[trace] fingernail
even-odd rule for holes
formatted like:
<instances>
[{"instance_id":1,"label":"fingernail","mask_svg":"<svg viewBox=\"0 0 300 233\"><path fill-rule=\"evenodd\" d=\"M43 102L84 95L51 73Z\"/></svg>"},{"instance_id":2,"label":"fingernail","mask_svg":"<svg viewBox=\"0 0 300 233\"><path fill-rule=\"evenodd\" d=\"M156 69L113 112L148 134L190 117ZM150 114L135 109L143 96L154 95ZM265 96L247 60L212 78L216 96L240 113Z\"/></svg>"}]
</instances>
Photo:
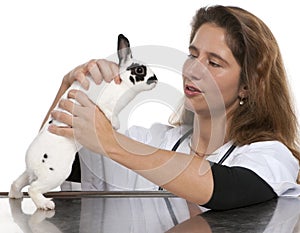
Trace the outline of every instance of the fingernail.
<instances>
[{"instance_id":1,"label":"fingernail","mask_svg":"<svg viewBox=\"0 0 300 233\"><path fill-rule=\"evenodd\" d=\"M68 97L71 98L75 98L75 91L74 90L70 90L68 94Z\"/></svg>"},{"instance_id":2,"label":"fingernail","mask_svg":"<svg viewBox=\"0 0 300 233\"><path fill-rule=\"evenodd\" d=\"M89 86L89 80L88 82L87 78L85 78L82 84L83 88L86 90L88 90Z\"/></svg>"},{"instance_id":3,"label":"fingernail","mask_svg":"<svg viewBox=\"0 0 300 233\"><path fill-rule=\"evenodd\" d=\"M52 110L50 114L53 118L54 116L57 111L56 110Z\"/></svg>"},{"instance_id":4,"label":"fingernail","mask_svg":"<svg viewBox=\"0 0 300 233\"><path fill-rule=\"evenodd\" d=\"M115 83L117 84L121 84L121 80L122 81L120 77L121 76L118 76L114 78Z\"/></svg>"},{"instance_id":5,"label":"fingernail","mask_svg":"<svg viewBox=\"0 0 300 233\"><path fill-rule=\"evenodd\" d=\"M48 130L49 132L53 132L55 127L55 126L51 124L50 126L49 124Z\"/></svg>"}]
</instances>

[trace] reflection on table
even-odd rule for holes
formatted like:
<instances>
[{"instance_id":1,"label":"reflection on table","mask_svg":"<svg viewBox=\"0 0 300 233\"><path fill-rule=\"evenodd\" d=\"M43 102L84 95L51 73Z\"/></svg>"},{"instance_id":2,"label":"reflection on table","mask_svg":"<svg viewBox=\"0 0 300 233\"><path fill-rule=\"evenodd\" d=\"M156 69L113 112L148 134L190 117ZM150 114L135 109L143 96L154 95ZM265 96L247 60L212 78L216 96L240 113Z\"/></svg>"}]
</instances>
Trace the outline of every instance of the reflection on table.
<instances>
[{"instance_id":1,"label":"reflection on table","mask_svg":"<svg viewBox=\"0 0 300 233\"><path fill-rule=\"evenodd\" d=\"M111 233L118 232L135 232L139 233L148 232L153 232L157 233L162 232L211 232L215 233L222 232L241 232L245 233L250 232L270 232L274 233L279 232L285 233L300 232L300 225L299 221L300 211L300 199L292 198L280 198L264 203L234 210L224 211L214 211L202 209L195 205L189 204L184 200L167 193L141 192L137 193L131 192L124 193L114 192L108 192L70 193L66 192L64 193L54 193L48 195L53 196L56 206L55 211L44 211L36 209L30 198L27 197L19 200L14 200L8 199L6 195L0 192L0 232L4 232L8 233L13 232L45 232L49 233L68 232L87 232L91 233L98 232L107 232Z\"/></svg>"}]
</instances>

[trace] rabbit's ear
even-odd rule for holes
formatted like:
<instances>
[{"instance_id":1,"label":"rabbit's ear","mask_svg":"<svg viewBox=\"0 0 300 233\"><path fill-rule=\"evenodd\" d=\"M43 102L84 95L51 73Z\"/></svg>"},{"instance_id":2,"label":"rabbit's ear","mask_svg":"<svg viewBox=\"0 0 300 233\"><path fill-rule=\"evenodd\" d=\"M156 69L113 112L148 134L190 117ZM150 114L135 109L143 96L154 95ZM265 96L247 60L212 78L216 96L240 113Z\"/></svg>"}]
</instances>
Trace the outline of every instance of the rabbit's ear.
<instances>
[{"instance_id":1,"label":"rabbit's ear","mask_svg":"<svg viewBox=\"0 0 300 233\"><path fill-rule=\"evenodd\" d=\"M125 64L128 60L132 59L132 54L131 52L129 40L122 34L119 34L118 39L118 51L119 63L120 65Z\"/></svg>"}]
</instances>

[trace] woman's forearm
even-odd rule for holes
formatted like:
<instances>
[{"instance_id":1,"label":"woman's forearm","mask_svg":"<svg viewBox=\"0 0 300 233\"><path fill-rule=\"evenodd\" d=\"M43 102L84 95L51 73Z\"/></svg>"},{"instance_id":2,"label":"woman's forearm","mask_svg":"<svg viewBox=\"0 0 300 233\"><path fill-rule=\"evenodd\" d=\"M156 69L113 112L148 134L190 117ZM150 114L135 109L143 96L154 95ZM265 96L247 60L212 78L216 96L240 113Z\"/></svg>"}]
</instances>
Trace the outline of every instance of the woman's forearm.
<instances>
[{"instance_id":1,"label":"woman's forearm","mask_svg":"<svg viewBox=\"0 0 300 233\"><path fill-rule=\"evenodd\" d=\"M119 143L110 148L106 148L107 155L112 159L128 168L133 170L147 179L171 192L192 202L199 204L205 204L211 197L213 189L213 178L209 162L204 158L156 148L137 142L123 135L115 133L116 141Z\"/></svg>"},{"instance_id":2,"label":"woman's forearm","mask_svg":"<svg viewBox=\"0 0 300 233\"><path fill-rule=\"evenodd\" d=\"M58 102L65 92L69 87L71 85L69 85L63 80L61 85L56 95L54 100L45 117L43 121L40 129L41 129L49 117L50 114L53 109L54 109Z\"/></svg>"}]
</instances>

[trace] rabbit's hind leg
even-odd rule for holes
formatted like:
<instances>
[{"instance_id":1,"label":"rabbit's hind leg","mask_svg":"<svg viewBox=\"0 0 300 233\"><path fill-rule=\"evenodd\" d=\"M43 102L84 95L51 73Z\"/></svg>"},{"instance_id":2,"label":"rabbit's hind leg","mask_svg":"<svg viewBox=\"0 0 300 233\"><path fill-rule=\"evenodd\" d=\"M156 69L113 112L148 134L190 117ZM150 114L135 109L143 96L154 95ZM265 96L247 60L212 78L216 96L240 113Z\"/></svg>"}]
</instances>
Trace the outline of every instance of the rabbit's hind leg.
<instances>
[{"instance_id":1,"label":"rabbit's hind leg","mask_svg":"<svg viewBox=\"0 0 300 233\"><path fill-rule=\"evenodd\" d=\"M29 175L27 171L24 171L12 184L10 190L9 195L8 193L9 198L14 198L16 199L21 198L23 197L23 193L21 191L25 186L29 185L30 181L29 179L30 179Z\"/></svg>"},{"instance_id":2,"label":"rabbit's hind leg","mask_svg":"<svg viewBox=\"0 0 300 233\"><path fill-rule=\"evenodd\" d=\"M43 182L39 179L35 180L37 181L32 182L28 190L28 193L31 198L39 210L40 209L47 210L51 210L55 208L55 205L51 198L47 198L41 193L44 193L50 190L48 187L48 185Z\"/></svg>"}]
</instances>

